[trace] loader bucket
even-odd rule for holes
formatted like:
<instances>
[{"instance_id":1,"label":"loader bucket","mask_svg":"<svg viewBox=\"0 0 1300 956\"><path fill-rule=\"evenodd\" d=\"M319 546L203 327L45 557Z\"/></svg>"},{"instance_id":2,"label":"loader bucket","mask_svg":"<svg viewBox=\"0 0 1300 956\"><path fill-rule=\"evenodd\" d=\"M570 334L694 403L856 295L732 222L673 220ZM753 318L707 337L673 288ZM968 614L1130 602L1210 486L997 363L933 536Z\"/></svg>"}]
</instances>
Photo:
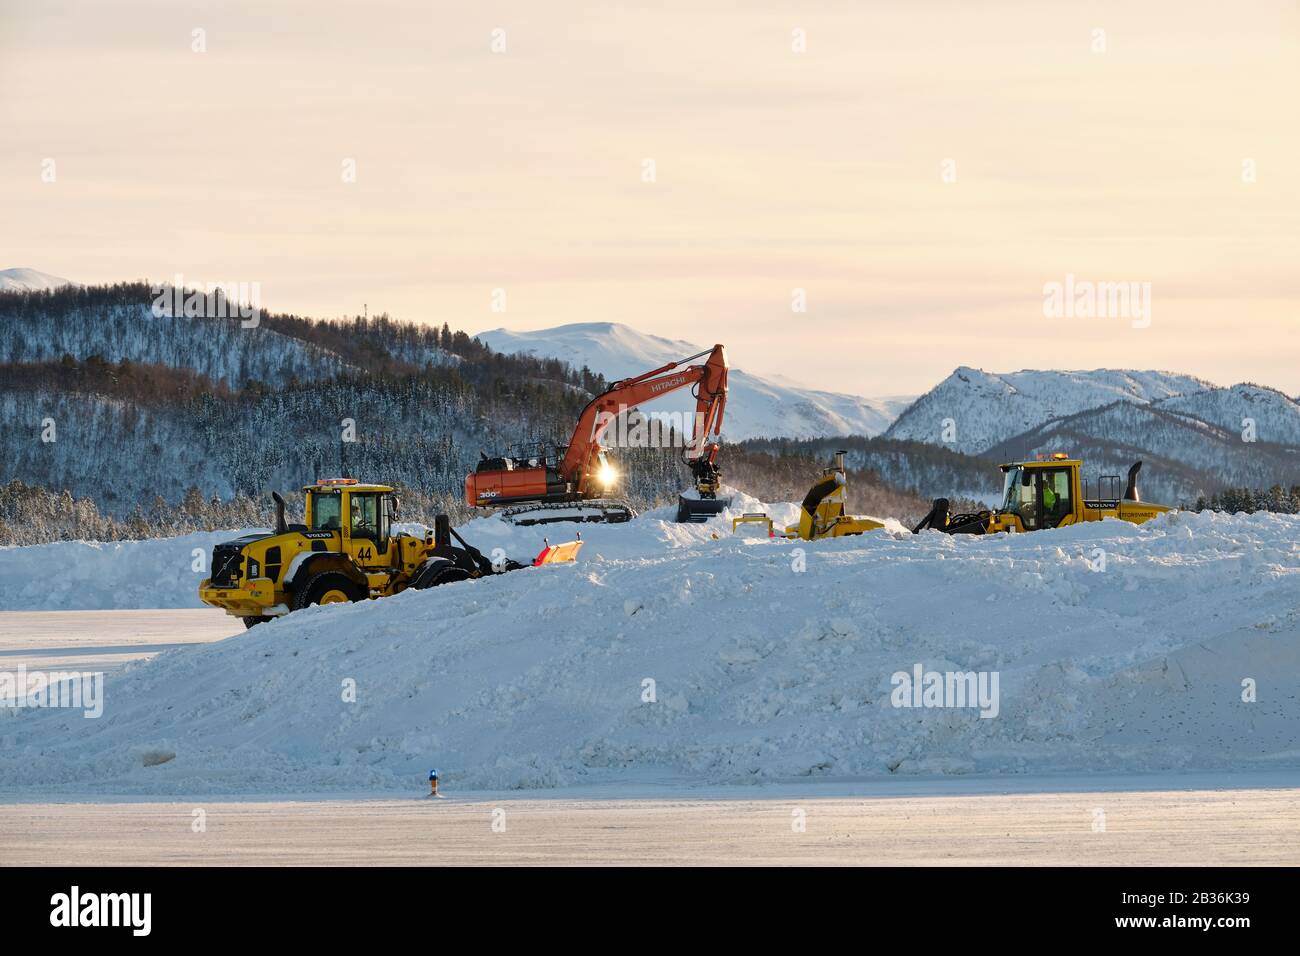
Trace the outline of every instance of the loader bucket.
<instances>
[{"instance_id":1,"label":"loader bucket","mask_svg":"<svg viewBox=\"0 0 1300 956\"><path fill-rule=\"evenodd\" d=\"M689 497L681 494L676 519L677 523L705 523L711 518L722 513L732 502L727 498L706 499Z\"/></svg>"}]
</instances>

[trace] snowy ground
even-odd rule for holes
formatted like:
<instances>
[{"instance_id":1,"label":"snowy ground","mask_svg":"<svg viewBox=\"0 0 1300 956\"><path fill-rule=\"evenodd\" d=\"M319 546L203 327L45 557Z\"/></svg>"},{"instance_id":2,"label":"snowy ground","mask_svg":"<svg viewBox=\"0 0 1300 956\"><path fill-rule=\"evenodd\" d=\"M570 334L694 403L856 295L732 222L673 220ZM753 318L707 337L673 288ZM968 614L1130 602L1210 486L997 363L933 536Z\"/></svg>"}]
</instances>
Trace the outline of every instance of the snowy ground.
<instances>
[{"instance_id":1,"label":"snowy ground","mask_svg":"<svg viewBox=\"0 0 1300 956\"><path fill-rule=\"evenodd\" d=\"M540 568L357 605L311 609L214 643L190 644L179 616L175 638L155 659L108 672L104 717L89 720L65 709L0 712L0 792L24 800L38 794L251 795L321 792L411 793L434 766L454 791L654 784L678 787L921 776L1172 771L1280 771L1300 768L1294 728L1300 724L1300 519L1276 516L1173 515L1141 528L1114 521L1054 532L983 539L882 532L836 541L804 543L733 537L724 519L697 526L675 525L668 510L622 525L585 528L586 545L578 565ZM998 672L999 714L982 720L972 708L908 709L891 705L891 675L920 663L926 670ZM514 529L488 518L461 529L477 545L524 558L573 527ZM1257 703L1242 702L1242 680L1257 681Z\"/></svg>"},{"instance_id":2,"label":"snowy ground","mask_svg":"<svg viewBox=\"0 0 1300 956\"><path fill-rule=\"evenodd\" d=\"M829 784L773 785L669 795L633 791L493 795L453 793L448 800L407 799L215 800L0 804L0 825L7 864L146 865L150 864L297 865L621 864L626 865L848 864L901 865L1300 865L1300 807L1295 774L1234 774L1076 780L1038 778L887 780L844 787Z\"/></svg>"}]
</instances>

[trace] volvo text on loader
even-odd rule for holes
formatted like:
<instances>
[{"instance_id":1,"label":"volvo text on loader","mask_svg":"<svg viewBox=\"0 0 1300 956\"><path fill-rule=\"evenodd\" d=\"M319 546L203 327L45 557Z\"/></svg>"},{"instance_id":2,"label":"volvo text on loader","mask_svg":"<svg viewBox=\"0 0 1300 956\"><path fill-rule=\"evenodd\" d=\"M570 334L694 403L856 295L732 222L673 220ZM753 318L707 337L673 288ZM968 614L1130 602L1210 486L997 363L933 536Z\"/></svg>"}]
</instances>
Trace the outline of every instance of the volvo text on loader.
<instances>
[{"instance_id":1,"label":"volvo text on loader","mask_svg":"<svg viewBox=\"0 0 1300 956\"><path fill-rule=\"evenodd\" d=\"M948 533L988 534L1006 532L1023 532L1059 527L1111 517L1139 524L1173 509L1166 506L1142 502L1137 487L1137 476L1142 466L1141 460L1130 467L1123 496L1119 495L1120 475L1104 475L1097 478L1095 489L1081 475L1082 461L1057 452L1045 460L1006 463L1000 466L1005 477L1002 504L998 509L962 514L950 514L950 504L947 498L936 499L931 510L912 531L917 532L930 528Z\"/></svg>"},{"instance_id":2,"label":"volvo text on loader","mask_svg":"<svg viewBox=\"0 0 1300 956\"><path fill-rule=\"evenodd\" d=\"M607 497L615 493L619 476L607 459L602 440L609 426L641 404L689 387L697 401L691 436L684 446L683 460L690 466L695 484L694 493L680 496L677 521L700 522L721 512L730 502L717 498L721 476L716 463L727 396L728 365L724 345L718 344L711 349L616 383L585 406L566 446L543 448L535 455L482 456L475 472L465 478L466 503L475 508L504 508L503 516L514 524L525 525L565 521L625 521L634 515L626 504ZM687 364L706 355L704 364Z\"/></svg>"},{"instance_id":3,"label":"volvo text on loader","mask_svg":"<svg viewBox=\"0 0 1300 956\"><path fill-rule=\"evenodd\" d=\"M453 530L446 515L437 515L433 531L422 536L392 530L399 503L391 487L342 478L321 480L305 488L305 524L286 524L284 499L277 493L275 532L252 534L213 547L211 577L200 583L199 596L204 603L241 618L248 627L314 604L344 603L391 595L409 588L419 589L521 569L526 566L498 555L491 561ZM583 542L578 540L551 546L548 541L532 566L574 561Z\"/></svg>"}]
</instances>

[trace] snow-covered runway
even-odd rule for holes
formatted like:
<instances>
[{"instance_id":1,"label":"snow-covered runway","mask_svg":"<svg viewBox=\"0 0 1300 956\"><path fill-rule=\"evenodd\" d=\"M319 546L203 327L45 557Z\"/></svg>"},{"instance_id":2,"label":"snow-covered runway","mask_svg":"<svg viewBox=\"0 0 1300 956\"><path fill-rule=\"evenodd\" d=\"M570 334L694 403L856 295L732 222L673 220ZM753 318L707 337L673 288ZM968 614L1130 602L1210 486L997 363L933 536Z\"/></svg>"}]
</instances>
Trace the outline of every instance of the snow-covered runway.
<instances>
[{"instance_id":1,"label":"snow-covered runway","mask_svg":"<svg viewBox=\"0 0 1300 956\"><path fill-rule=\"evenodd\" d=\"M223 639L245 630L240 622L215 609L159 609L78 611L0 611L0 671L18 667L111 672L133 661L146 660L166 650Z\"/></svg>"},{"instance_id":2,"label":"snow-covered runway","mask_svg":"<svg viewBox=\"0 0 1300 956\"><path fill-rule=\"evenodd\" d=\"M1171 778L1083 780L1020 778L1005 788L1000 782L943 780L907 787L900 780L854 785L810 784L724 790L667 797L615 790L587 796L452 795L450 799L189 800L174 802L24 803L0 805L6 864L150 865L156 863L238 865L607 865L797 864L848 865L1298 865L1300 857L1300 778L1286 774L1236 777L1236 790L1229 777L1198 777L1178 789L1152 789L1176 784Z\"/></svg>"}]
</instances>

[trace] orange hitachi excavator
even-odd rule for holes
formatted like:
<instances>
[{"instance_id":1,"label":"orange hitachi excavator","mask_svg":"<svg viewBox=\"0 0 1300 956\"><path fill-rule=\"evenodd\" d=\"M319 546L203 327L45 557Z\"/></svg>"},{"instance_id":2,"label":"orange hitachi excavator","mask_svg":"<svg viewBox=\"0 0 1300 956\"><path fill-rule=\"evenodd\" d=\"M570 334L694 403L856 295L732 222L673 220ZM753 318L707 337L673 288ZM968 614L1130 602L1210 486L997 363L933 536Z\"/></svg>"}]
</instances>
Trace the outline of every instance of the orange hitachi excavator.
<instances>
[{"instance_id":1,"label":"orange hitachi excavator","mask_svg":"<svg viewBox=\"0 0 1300 956\"><path fill-rule=\"evenodd\" d=\"M514 524L525 525L565 521L625 521L635 515L625 503L603 499L615 493L619 475L607 459L602 441L608 428L640 404L690 387L696 399L696 411L690 439L683 450L683 460L690 466L695 482L695 494L680 497L677 521L704 521L723 510L729 502L717 498L721 477L716 464L727 394L728 365L723 344L704 352L618 382L584 407L567 446L538 450L538 455L483 456L474 473L465 478L466 501L471 507L504 508L504 516ZM708 355L703 365L687 364Z\"/></svg>"}]
</instances>

